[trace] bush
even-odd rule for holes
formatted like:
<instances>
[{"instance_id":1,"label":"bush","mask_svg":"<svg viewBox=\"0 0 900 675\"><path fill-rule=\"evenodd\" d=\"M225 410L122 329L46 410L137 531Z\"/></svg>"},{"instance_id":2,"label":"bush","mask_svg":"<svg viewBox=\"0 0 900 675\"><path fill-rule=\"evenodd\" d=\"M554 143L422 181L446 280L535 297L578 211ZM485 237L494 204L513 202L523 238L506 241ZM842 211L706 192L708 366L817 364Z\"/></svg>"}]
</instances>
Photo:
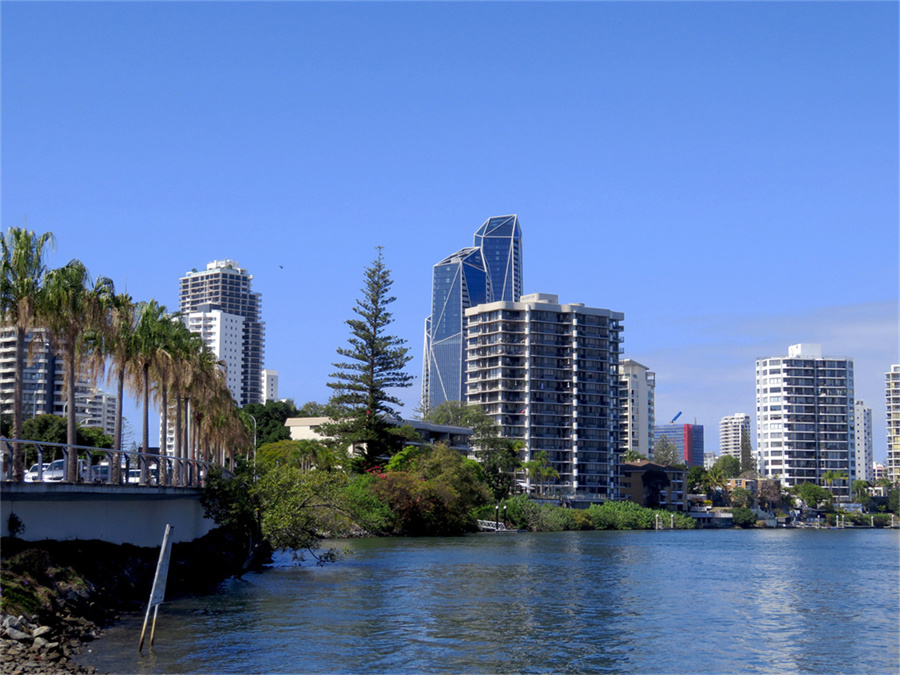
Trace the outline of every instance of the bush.
<instances>
[{"instance_id":1,"label":"bush","mask_svg":"<svg viewBox=\"0 0 900 675\"><path fill-rule=\"evenodd\" d=\"M747 528L754 526L756 523L756 516L751 509L744 507L737 507L732 509L733 523L736 526Z\"/></svg>"}]
</instances>

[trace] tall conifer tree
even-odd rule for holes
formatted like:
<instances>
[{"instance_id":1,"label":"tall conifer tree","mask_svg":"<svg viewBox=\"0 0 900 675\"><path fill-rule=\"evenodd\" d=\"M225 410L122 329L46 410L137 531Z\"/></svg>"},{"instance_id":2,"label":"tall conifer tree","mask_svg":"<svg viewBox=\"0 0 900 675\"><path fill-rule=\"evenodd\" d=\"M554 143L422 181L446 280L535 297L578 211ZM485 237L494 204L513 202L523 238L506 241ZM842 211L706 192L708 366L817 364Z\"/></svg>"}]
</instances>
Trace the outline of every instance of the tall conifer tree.
<instances>
[{"instance_id":1,"label":"tall conifer tree","mask_svg":"<svg viewBox=\"0 0 900 675\"><path fill-rule=\"evenodd\" d=\"M741 472L756 470L756 465L752 455L752 449L750 439L746 429L741 429L741 452L740 456Z\"/></svg>"},{"instance_id":2,"label":"tall conifer tree","mask_svg":"<svg viewBox=\"0 0 900 675\"><path fill-rule=\"evenodd\" d=\"M334 392L330 401L332 422L321 427L321 432L344 447L351 446L364 450L365 466L371 466L398 449L400 438L393 432L395 428L387 419L399 417L396 408L403 403L388 390L412 386L412 376L403 370L411 359L403 339L387 334L387 328L394 321L387 307L397 299L389 294L393 282L383 260L382 249L378 247L378 256L365 271L365 281L361 297L352 309L358 317L346 321L351 331L347 347L336 350L345 361L333 364L337 371L331 375L332 381L327 384Z\"/></svg>"}]
</instances>

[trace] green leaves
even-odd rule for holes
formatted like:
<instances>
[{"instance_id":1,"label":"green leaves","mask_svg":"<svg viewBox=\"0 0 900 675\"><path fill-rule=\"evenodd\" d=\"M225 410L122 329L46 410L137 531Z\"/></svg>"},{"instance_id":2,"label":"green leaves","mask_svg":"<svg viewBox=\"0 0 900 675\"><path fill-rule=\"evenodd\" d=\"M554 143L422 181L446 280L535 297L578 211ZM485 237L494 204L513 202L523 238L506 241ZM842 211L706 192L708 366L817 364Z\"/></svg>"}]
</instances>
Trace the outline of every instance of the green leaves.
<instances>
[{"instance_id":1,"label":"green leaves","mask_svg":"<svg viewBox=\"0 0 900 675\"><path fill-rule=\"evenodd\" d=\"M380 247L377 258L365 272L365 284L353 310L360 318L346 321L351 330L347 346L336 350L346 360L333 364L336 369L328 385L334 392L329 404L342 413L340 418L322 426L322 433L331 438L340 446L356 445L365 450L365 465L371 466L382 458L389 457L398 445L385 418L399 416L395 408L402 405L398 398L389 393L390 389L412 386L412 376L403 370L412 358L402 339L384 334L393 319L387 308L396 298L388 294L392 284L389 270L385 267Z\"/></svg>"}]
</instances>

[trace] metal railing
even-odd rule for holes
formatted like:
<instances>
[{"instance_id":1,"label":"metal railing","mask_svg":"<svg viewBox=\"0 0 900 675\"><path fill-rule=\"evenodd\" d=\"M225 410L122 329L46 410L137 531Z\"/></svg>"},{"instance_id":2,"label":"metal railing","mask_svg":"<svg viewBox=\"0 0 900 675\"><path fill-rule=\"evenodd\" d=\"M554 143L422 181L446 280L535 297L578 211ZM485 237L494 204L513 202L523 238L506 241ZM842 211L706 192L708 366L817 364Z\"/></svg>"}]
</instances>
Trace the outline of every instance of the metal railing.
<instances>
[{"instance_id":1,"label":"metal railing","mask_svg":"<svg viewBox=\"0 0 900 675\"><path fill-rule=\"evenodd\" d=\"M214 463L136 451L119 451L110 449L21 439L9 439L0 437L0 480L9 482L15 481L13 463L15 445L22 445L25 456L34 462L34 472L30 471L28 466L24 466L23 482L65 483L72 484L67 479L67 471L72 452L76 455L76 477L74 482L82 484L201 487L206 474ZM61 468L50 471L50 463L61 461ZM54 458L47 463L46 458Z\"/></svg>"}]
</instances>

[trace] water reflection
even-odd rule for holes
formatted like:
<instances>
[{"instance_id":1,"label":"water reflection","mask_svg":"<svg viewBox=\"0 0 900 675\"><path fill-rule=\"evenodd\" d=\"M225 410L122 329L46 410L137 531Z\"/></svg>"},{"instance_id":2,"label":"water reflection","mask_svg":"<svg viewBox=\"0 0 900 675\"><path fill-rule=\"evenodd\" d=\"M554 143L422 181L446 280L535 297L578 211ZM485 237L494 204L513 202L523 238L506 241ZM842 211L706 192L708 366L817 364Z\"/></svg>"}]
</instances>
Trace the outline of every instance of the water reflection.
<instances>
[{"instance_id":1,"label":"water reflection","mask_svg":"<svg viewBox=\"0 0 900 675\"><path fill-rule=\"evenodd\" d=\"M366 540L351 542L352 555L341 563L324 567L280 567L225 584L218 595L166 603L161 607L156 648L151 656L136 657L140 618L111 630L83 660L105 672L166 673L420 673L489 672L493 673L698 672L895 672L898 664L898 535L894 532L703 531L697 532L510 534L434 540Z\"/></svg>"}]
</instances>

